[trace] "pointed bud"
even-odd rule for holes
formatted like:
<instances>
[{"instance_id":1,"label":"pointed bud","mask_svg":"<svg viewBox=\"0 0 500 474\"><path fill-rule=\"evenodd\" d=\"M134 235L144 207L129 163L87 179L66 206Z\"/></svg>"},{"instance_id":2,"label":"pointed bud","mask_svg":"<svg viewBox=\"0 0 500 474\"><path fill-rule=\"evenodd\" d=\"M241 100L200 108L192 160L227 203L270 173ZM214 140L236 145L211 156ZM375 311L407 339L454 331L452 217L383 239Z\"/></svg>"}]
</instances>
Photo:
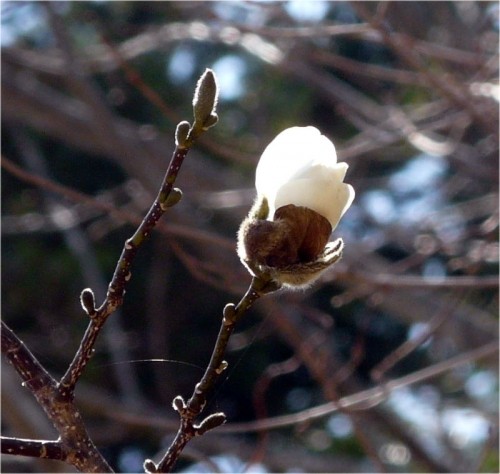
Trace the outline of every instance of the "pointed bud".
<instances>
[{"instance_id":1,"label":"pointed bud","mask_svg":"<svg viewBox=\"0 0 500 474\"><path fill-rule=\"evenodd\" d=\"M215 111L218 95L218 88L215 76L211 69L206 69L197 84L193 100L193 109L195 121L195 124L203 129L206 129L214 125L217 121L217 116Z\"/></svg>"}]
</instances>

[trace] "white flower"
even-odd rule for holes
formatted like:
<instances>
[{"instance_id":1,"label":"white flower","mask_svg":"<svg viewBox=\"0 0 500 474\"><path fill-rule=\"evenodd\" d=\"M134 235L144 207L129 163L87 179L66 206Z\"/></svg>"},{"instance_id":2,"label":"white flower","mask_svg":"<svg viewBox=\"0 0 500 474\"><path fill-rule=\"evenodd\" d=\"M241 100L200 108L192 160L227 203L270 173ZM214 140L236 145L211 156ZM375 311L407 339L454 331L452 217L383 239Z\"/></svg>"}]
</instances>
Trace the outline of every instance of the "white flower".
<instances>
[{"instance_id":1,"label":"white flower","mask_svg":"<svg viewBox=\"0 0 500 474\"><path fill-rule=\"evenodd\" d=\"M336 262L341 258L343 243L341 238L329 243L331 233L354 199L354 189L343 181L348 165L337 161L334 145L314 127L293 127L282 132L269 144L262 155L256 170L257 200L239 229L237 251L242 262L254 277L269 278L276 286L294 289L307 287Z\"/></svg>"},{"instance_id":2,"label":"white flower","mask_svg":"<svg viewBox=\"0 0 500 474\"><path fill-rule=\"evenodd\" d=\"M256 189L260 198L266 198L269 206L269 213L268 220L273 220L275 210L289 204L306 207L320 214L330 222L333 231L336 227L340 219L350 206L354 198L355 193L352 186L343 182L348 167L347 163L337 163L337 157L334 144L314 127L292 127L281 132L267 147L261 157L256 170Z\"/></svg>"}]
</instances>

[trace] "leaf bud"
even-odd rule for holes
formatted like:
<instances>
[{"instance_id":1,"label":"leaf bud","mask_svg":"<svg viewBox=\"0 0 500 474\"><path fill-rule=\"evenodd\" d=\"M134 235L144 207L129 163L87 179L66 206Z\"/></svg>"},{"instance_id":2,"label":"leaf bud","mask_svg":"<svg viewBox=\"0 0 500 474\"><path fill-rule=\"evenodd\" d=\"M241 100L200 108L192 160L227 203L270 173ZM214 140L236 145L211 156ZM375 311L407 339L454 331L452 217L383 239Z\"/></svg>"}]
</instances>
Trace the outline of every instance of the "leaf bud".
<instances>
[{"instance_id":1,"label":"leaf bud","mask_svg":"<svg viewBox=\"0 0 500 474\"><path fill-rule=\"evenodd\" d=\"M168 195L165 200L160 200L160 205L162 209L164 211L170 207L172 207L178 203L181 200L182 196L182 191L178 188L173 188Z\"/></svg>"},{"instance_id":2,"label":"leaf bud","mask_svg":"<svg viewBox=\"0 0 500 474\"><path fill-rule=\"evenodd\" d=\"M186 404L182 396L178 395L173 399L172 406L174 410L181 414L186 408Z\"/></svg>"},{"instance_id":3,"label":"leaf bud","mask_svg":"<svg viewBox=\"0 0 500 474\"><path fill-rule=\"evenodd\" d=\"M228 362L225 360L224 359L216 370L215 368L215 372L219 375L226 370L228 366Z\"/></svg>"},{"instance_id":4,"label":"leaf bud","mask_svg":"<svg viewBox=\"0 0 500 474\"><path fill-rule=\"evenodd\" d=\"M193 101L193 111L196 125L204 129L206 129L214 125L217 121L217 116L215 111L218 95L218 88L215 76L212 70L207 68L198 81L195 91Z\"/></svg>"},{"instance_id":5,"label":"leaf bud","mask_svg":"<svg viewBox=\"0 0 500 474\"><path fill-rule=\"evenodd\" d=\"M208 431L217 427L225 423L226 421L226 416L223 412L219 412L210 415L203 420L198 426L195 426L197 436L201 436Z\"/></svg>"},{"instance_id":6,"label":"leaf bud","mask_svg":"<svg viewBox=\"0 0 500 474\"><path fill-rule=\"evenodd\" d=\"M144 471L149 474L152 473L157 473L158 471L158 469L155 463L150 459L146 459L143 464Z\"/></svg>"},{"instance_id":7,"label":"leaf bud","mask_svg":"<svg viewBox=\"0 0 500 474\"><path fill-rule=\"evenodd\" d=\"M81 293L80 298L80 302L83 309L87 314L92 317L96 313L95 304L95 297L93 292L91 288L85 288Z\"/></svg>"},{"instance_id":8,"label":"leaf bud","mask_svg":"<svg viewBox=\"0 0 500 474\"><path fill-rule=\"evenodd\" d=\"M177 126L175 134L175 143L178 148L188 148L188 139L189 133L191 129L191 125L186 121L181 121Z\"/></svg>"},{"instance_id":9,"label":"leaf bud","mask_svg":"<svg viewBox=\"0 0 500 474\"><path fill-rule=\"evenodd\" d=\"M223 315L225 319L232 320L234 319L236 313L235 310L235 305L232 303L227 303L223 310Z\"/></svg>"},{"instance_id":10,"label":"leaf bud","mask_svg":"<svg viewBox=\"0 0 500 474\"><path fill-rule=\"evenodd\" d=\"M209 129L211 127L217 124L218 120L218 115L214 113L211 113L204 122L202 127L205 131Z\"/></svg>"}]
</instances>

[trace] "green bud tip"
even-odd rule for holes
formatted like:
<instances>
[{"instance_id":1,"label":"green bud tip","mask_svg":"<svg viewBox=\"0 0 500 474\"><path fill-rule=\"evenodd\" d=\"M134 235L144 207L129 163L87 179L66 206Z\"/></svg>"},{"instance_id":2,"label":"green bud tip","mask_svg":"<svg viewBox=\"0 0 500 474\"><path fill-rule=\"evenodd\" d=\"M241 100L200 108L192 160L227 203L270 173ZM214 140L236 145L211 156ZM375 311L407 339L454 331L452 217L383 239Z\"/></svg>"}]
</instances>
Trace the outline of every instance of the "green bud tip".
<instances>
[{"instance_id":1,"label":"green bud tip","mask_svg":"<svg viewBox=\"0 0 500 474\"><path fill-rule=\"evenodd\" d=\"M257 219L262 220L266 220L269 214L269 204L267 198L264 197L260 200L256 201L254 208L250 211L254 218Z\"/></svg>"}]
</instances>

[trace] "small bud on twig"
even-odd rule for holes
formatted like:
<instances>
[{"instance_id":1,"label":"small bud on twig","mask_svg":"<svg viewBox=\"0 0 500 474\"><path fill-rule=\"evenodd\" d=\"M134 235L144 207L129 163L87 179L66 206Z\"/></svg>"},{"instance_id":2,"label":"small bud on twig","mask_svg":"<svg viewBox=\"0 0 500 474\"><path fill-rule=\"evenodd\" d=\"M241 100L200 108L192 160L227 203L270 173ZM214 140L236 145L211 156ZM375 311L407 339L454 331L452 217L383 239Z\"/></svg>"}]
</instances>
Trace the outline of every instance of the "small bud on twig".
<instances>
[{"instance_id":1,"label":"small bud on twig","mask_svg":"<svg viewBox=\"0 0 500 474\"><path fill-rule=\"evenodd\" d=\"M191 127L188 121L181 121L177 126L175 134L175 143L178 148L187 148L188 144L188 137Z\"/></svg>"},{"instance_id":2,"label":"small bud on twig","mask_svg":"<svg viewBox=\"0 0 500 474\"><path fill-rule=\"evenodd\" d=\"M146 459L143 464L143 467L146 473L156 473L158 472L156 464L151 460L150 459Z\"/></svg>"},{"instance_id":3,"label":"small bud on twig","mask_svg":"<svg viewBox=\"0 0 500 474\"><path fill-rule=\"evenodd\" d=\"M182 196L182 191L178 188L173 188L170 192L168 196L164 200L160 200L160 205L163 211L167 210L170 207L172 207L178 203L181 200Z\"/></svg>"},{"instance_id":4,"label":"small bud on twig","mask_svg":"<svg viewBox=\"0 0 500 474\"><path fill-rule=\"evenodd\" d=\"M172 406L174 410L181 414L186 408L186 404L182 396L178 395L180 396L177 396L173 399Z\"/></svg>"},{"instance_id":5,"label":"small bud on twig","mask_svg":"<svg viewBox=\"0 0 500 474\"><path fill-rule=\"evenodd\" d=\"M80 298L80 302L82 307L87 314L91 317L96 313L95 304L95 297L93 291L89 288L85 288L81 293Z\"/></svg>"},{"instance_id":6,"label":"small bud on twig","mask_svg":"<svg viewBox=\"0 0 500 474\"><path fill-rule=\"evenodd\" d=\"M195 426L197 436L201 436L208 431L217 427L225 423L226 421L226 416L223 412L219 412L208 416L197 426Z\"/></svg>"},{"instance_id":7,"label":"small bud on twig","mask_svg":"<svg viewBox=\"0 0 500 474\"><path fill-rule=\"evenodd\" d=\"M235 316L235 306L233 303L229 303L224 307L223 312L224 319L228 320L233 320Z\"/></svg>"},{"instance_id":8,"label":"small bud on twig","mask_svg":"<svg viewBox=\"0 0 500 474\"><path fill-rule=\"evenodd\" d=\"M216 370L215 368L215 372L219 375L224 371L226 370L228 366L228 362L225 360L224 359Z\"/></svg>"},{"instance_id":9,"label":"small bud on twig","mask_svg":"<svg viewBox=\"0 0 500 474\"><path fill-rule=\"evenodd\" d=\"M195 121L194 127L199 127L204 130L208 129L216 123L218 119L215 109L217 104L218 92L218 88L215 76L212 70L206 69L197 84L193 100L193 110Z\"/></svg>"}]
</instances>

